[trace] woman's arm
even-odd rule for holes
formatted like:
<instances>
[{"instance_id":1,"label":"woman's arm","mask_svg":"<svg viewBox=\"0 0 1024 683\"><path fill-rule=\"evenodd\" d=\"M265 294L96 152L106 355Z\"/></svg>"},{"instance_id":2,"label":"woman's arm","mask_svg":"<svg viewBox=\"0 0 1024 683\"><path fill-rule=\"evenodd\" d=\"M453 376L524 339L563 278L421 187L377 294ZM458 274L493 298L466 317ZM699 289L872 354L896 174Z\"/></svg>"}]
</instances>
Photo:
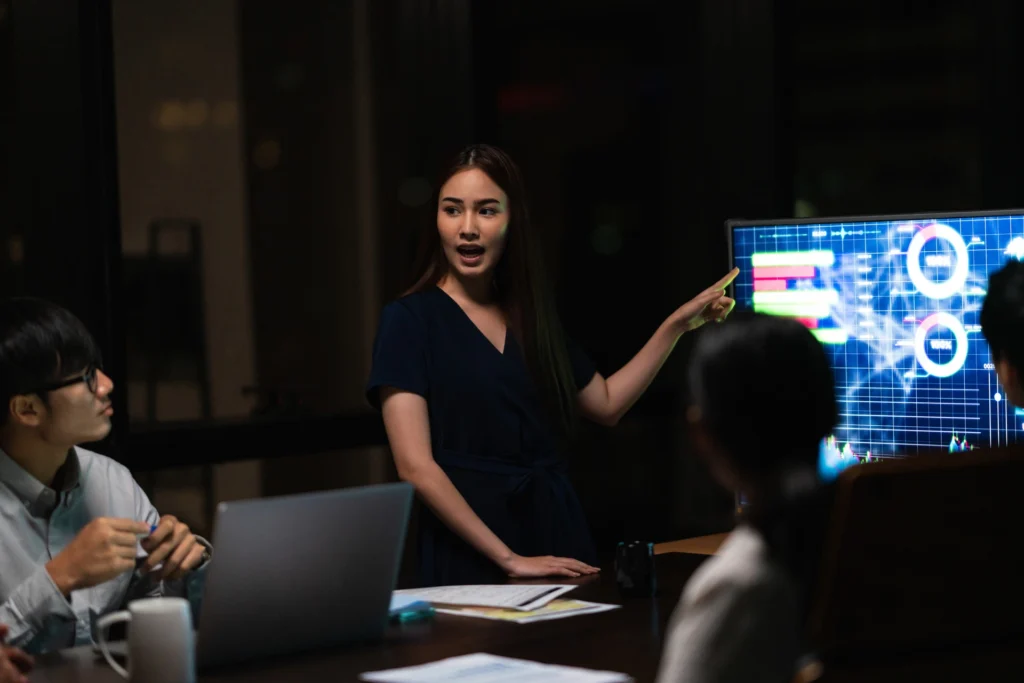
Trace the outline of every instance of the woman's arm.
<instances>
[{"instance_id":1,"label":"woman's arm","mask_svg":"<svg viewBox=\"0 0 1024 683\"><path fill-rule=\"evenodd\" d=\"M523 557L516 554L487 526L473 510L432 456L427 402L422 396L384 386L381 390L383 419L399 476L402 480L412 483L423 500L449 528L511 576L518 577L532 577L556 575L573 577L595 573L598 569L571 558L548 557Z\"/></svg>"},{"instance_id":2,"label":"woman's arm","mask_svg":"<svg viewBox=\"0 0 1024 683\"><path fill-rule=\"evenodd\" d=\"M633 358L618 371L606 379L598 373L578 394L578 407L582 415L600 424L615 425L647 389L669 356L681 335L686 332L696 329L709 320L724 320L736 303L724 294L726 289L740 271L734 268L728 275L674 312L664 321L651 338Z\"/></svg>"},{"instance_id":3,"label":"woman's arm","mask_svg":"<svg viewBox=\"0 0 1024 683\"><path fill-rule=\"evenodd\" d=\"M603 425L614 426L639 398L651 383L669 356L682 333L682 329L670 318L664 322L650 339L628 363L607 379L598 373L585 388L578 393L578 409L584 417Z\"/></svg>"}]
</instances>

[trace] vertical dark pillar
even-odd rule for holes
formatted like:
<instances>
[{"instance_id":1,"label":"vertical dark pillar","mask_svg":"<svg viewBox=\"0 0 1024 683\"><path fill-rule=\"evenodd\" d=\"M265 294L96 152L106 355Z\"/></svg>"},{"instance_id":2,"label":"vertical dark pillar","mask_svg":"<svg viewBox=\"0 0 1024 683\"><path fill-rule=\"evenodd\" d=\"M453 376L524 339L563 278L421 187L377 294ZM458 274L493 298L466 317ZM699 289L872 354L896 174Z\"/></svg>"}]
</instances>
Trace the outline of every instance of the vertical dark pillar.
<instances>
[{"instance_id":1,"label":"vertical dark pillar","mask_svg":"<svg viewBox=\"0 0 1024 683\"><path fill-rule=\"evenodd\" d=\"M468 0L375 0L371 3L370 22L374 31L372 53L376 120L376 140L381 239L380 289L384 301L411 284L413 255L420 231L434 226L436 173L463 145L488 141L477 137L477 95L481 85L474 81L474 32L470 27L471 18L477 31L488 31L470 12L491 12L490 3L472 3Z\"/></svg>"},{"instance_id":2,"label":"vertical dark pillar","mask_svg":"<svg viewBox=\"0 0 1024 683\"><path fill-rule=\"evenodd\" d=\"M682 58L676 65L675 109L679 123L673 143L679 157L673 166L687 219L672 238L680 258L677 287L682 296L699 292L725 273L728 264L724 221L730 218L769 218L793 215L793 149L789 117L785 4L767 0L704 0L699 7L695 45L681 48ZM710 530L727 522L731 509L730 498L711 480L706 468L693 455L684 421L680 415L678 480L676 516L682 529ZM691 342L685 337L677 352L685 354Z\"/></svg>"},{"instance_id":3,"label":"vertical dark pillar","mask_svg":"<svg viewBox=\"0 0 1024 683\"><path fill-rule=\"evenodd\" d=\"M4 99L8 97L4 147L9 151L9 196L2 209L1 230L20 245L21 269L18 292L43 297L68 307L83 320L96 337L104 354L106 368L117 383L123 376L121 340L117 325L120 249L111 37L110 0L11 0L4 5L8 62ZM125 414L124 392L115 392L116 421L122 425Z\"/></svg>"},{"instance_id":4,"label":"vertical dark pillar","mask_svg":"<svg viewBox=\"0 0 1024 683\"><path fill-rule=\"evenodd\" d=\"M7 207L0 219L0 294L16 294L24 289L22 273L23 249L22 232L15 223L13 209L16 170L13 156L16 134L14 90L15 74L13 61L12 0L0 0L0 207Z\"/></svg>"},{"instance_id":5,"label":"vertical dark pillar","mask_svg":"<svg viewBox=\"0 0 1024 683\"><path fill-rule=\"evenodd\" d=\"M1024 132L1020 123L1024 117L1024 98L1021 85L1024 72L1024 54L1019 45L1019 26L1024 17L1024 10L1015 0L995 0L979 4L979 33L983 38L980 59L981 98L979 114L982 157L981 176L983 207L991 209L1011 209L1024 207L1024 166L1021 162L1024 151Z\"/></svg>"}]
</instances>

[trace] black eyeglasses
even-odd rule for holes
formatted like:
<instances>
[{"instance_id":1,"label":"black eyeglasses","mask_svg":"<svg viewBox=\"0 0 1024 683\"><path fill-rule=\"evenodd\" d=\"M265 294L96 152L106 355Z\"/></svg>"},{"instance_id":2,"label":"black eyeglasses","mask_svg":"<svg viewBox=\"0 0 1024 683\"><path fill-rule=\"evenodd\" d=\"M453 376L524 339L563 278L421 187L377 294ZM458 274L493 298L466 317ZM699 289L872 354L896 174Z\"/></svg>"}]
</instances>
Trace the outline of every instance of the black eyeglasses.
<instances>
[{"instance_id":1,"label":"black eyeglasses","mask_svg":"<svg viewBox=\"0 0 1024 683\"><path fill-rule=\"evenodd\" d=\"M91 393L95 394L98 387L97 373L100 368L95 365L91 365L81 374L72 378L36 389L33 393L40 394L58 390L84 381L88 389Z\"/></svg>"}]
</instances>

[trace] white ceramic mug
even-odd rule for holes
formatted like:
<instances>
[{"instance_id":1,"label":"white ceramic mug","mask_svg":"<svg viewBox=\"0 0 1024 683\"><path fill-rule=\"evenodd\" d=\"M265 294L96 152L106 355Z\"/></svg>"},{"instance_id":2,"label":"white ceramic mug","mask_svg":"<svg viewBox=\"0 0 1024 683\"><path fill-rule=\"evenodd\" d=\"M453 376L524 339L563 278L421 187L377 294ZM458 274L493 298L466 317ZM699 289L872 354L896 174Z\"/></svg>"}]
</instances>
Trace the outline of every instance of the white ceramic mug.
<instances>
[{"instance_id":1,"label":"white ceramic mug","mask_svg":"<svg viewBox=\"0 0 1024 683\"><path fill-rule=\"evenodd\" d=\"M191 609L187 600L180 598L148 598L130 602L126 611L115 612L104 616L97 621L97 635L99 648L110 666L124 678L141 683L195 683L194 635L191 616ZM128 621L128 670L121 666L110 653L107 640L107 631L112 625Z\"/></svg>"}]
</instances>

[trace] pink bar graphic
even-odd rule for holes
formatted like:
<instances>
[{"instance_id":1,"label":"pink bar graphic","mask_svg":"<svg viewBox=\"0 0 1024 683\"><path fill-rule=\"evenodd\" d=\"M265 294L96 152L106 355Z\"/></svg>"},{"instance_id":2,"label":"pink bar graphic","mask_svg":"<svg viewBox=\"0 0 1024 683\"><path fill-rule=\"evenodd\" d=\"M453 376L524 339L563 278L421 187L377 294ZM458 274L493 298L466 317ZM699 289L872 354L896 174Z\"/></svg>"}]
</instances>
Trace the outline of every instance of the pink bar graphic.
<instances>
[{"instance_id":1,"label":"pink bar graphic","mask_svg":"<svg viewBox=\"0 0 1024 683\"><path fill-rule=\"evenodd\" d=\"M810 318L797 318L798 321L810 329L817 329L819 323L818 319Z\"/></svg>"},{"instance_id":2,"label":"pink bar graphic","mask_svg":"<svg viewBox=\"0 0 1024 683\"><path fill-rule=\"evenodd\" d=\"M815 266L773 266L771 267L757 267L753 268L753 276L755 280L768 279L814 278L815 274Z\"/></svg>"},{"instance_id":3,"label":"pink bar graphic","mask_svg":"<svg viewBox=\"0 0 1024 683\"><path fill-rule=\"evenodd\" d=\"M760 279L754 281L754 291L782 291L787 289L787 281L783 279L776 280Z\"/></svg>"}]
</instances>

